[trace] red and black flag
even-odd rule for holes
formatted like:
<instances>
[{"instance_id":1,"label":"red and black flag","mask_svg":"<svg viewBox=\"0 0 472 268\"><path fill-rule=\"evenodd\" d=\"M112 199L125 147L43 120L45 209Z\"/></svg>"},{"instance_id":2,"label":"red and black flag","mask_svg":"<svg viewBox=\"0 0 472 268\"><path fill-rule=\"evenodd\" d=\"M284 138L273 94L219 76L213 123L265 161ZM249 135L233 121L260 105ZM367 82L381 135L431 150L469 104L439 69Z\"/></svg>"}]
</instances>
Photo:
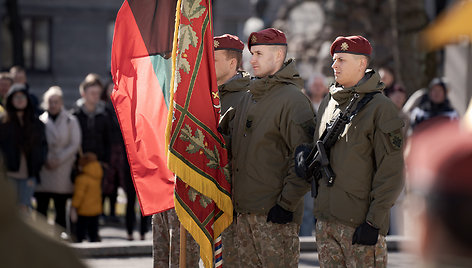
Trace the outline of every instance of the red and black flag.
<instances>
[{"instance_id":1,"label":"red and black flag","mask_svg":"<svg viewBox=\"0 0 472 268\"><path fill-rule=\"evenodd\" d=\"M125 0L117 15L112 48L111 71L115 86L112 99L119 121L125 144L133 180L141 208L144 215L154 214L174 207L173 199L174 181L172 172L168 170L165 143L165 131L169 106L169 94L172 65L171 53L172 54L176 7L177 0Z\"/></svg>"}]
</instances>

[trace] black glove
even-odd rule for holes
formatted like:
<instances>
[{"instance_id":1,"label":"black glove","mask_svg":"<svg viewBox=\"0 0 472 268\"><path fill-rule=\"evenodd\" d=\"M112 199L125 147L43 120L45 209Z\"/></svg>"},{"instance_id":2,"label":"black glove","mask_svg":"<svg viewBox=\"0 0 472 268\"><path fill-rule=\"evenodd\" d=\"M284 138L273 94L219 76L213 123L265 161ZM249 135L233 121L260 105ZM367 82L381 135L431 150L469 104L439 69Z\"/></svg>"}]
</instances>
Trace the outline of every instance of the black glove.
<instances>
[{"instance_id":1,"label":"black glove","mask_svg":"<svg viewBox=\"0 0 472 268\"><path fill-rule=\"evenodd\" d=\"M378 239L379 229L376 228L372 226L366 222L365 222L356 228L352 240L352 244L369 245L374 245L377 243Z\"/></svg>"},{"instance_id":2,"label":"black glove","mask_svg":"<svg viewBox=\"0 0 472 268\"><path fill-rule=\"evenodd\" d=\"M313 148L313 146L309 144L302 144L298 146L297 147L295 151L295 167L296 175L301 178L306 179L310 178L310 174L308 174L308 164L309 166L308 159L307 159L310 153Z\"/></svg>"},{"instance_id":3,"label":"black glove","mask_svg":"<svg viewBox=\"0 0 472 268\"><path fill-rule=\"evenodd\" d=\"M285 224L291 222L293 219L293 212L288 211L283 208L277 204L275 206L271 208L268 214L267 218L267 222L271 222L279 224Z\"/></svg>"}]
</instances>

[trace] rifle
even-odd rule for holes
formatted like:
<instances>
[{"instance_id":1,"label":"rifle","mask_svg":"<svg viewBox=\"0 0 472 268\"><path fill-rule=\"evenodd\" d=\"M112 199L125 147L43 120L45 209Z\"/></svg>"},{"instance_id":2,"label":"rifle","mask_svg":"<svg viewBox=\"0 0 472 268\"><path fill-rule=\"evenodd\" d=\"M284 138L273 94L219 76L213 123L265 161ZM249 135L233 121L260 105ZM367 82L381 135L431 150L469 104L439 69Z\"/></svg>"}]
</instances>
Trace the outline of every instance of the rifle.
<instances>
[{"instance_id":1,"label":"rifle","mask_svg":"<svg viewBox=\"0 0 472 268\"><path fill-rule=\"evenodd\" d=\"M344 112L341 111L332 123L327 126L322 135L313 148L311 146L303 145L298 146L295 151L295 168L297 176L303 178L311 183L311 193L312 197L316 197L320 179L324 176L328 179L327 185L331 187L334 183L336 175L332 169L329 162L329 153L330 149L337 141L347 125L357 113L373 96L373 94L367 94L359 103L355 110L351 112L352 107L359 97L359 93L355 93L349 103Z\"/></svg>"}]
</instances>

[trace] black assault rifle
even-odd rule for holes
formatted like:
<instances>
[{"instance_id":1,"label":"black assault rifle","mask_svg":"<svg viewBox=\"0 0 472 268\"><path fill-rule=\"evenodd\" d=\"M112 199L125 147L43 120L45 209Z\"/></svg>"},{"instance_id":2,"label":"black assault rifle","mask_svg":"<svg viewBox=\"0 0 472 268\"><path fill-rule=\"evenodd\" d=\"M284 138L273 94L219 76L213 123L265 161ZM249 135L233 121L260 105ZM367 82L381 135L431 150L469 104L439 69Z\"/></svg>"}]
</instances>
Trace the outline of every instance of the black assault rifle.
<instances>
[{"instance_id":1,"label":"black assault rifle","mask_svg":"<svg viewBox=\"0 0 472 268\"><path fill-rule=\"evenodd\" d=\"M326 177L328 180L328 186L333 186L336 175L331 168L329 161L329 152L331 147L336 143L340 136L344 131L346 126L362 107L358 107L363 103L367 96L363 98L354 112L351 112L353 105L359 97L359 93L355 93L344 112L341 111L335 119L333 123L329 124L318 141L316 143L314 147L306 145L301 145L296 148L295 155L295 168L297 176L305 179L311 183L311 196L316 198L318 189L319 181L322 177ZM372 98L372 96L368 96L371 97L360 106L363 106Z\"/></svg>"}]
</instances>

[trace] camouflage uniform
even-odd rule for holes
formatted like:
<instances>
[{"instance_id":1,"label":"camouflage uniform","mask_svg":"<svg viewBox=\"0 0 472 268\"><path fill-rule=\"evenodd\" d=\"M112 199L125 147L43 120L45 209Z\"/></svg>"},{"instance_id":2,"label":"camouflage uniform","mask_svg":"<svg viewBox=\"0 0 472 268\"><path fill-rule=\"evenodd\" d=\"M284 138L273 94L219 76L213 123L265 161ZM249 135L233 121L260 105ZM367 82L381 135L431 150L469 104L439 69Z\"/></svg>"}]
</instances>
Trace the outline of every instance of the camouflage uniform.
<instances>
[{"instance_id":1,"label":"camouflage uniform","mask_svg":"<svg viewBox=\"0 0 472 268\"><path fill-rule=\"evenodd\" d=\"M161 268L168 267L177 268L179 267L180 243L180 224L175 209L171 209L152 216L153 244L153 259L155 268ZM187 231L187 244L186 267L190 268L195 267L199 268L199 246Z\"/></svg>"},{"instance_id":2,"label":"camouflage uniform","mask_svg":"<svg viewBox=\"0 0 472 268\"><path fill-rule=\"evenodd\" d=\"M239 256L244 256L244 258L240 258L240 267L262 267L266 268L275 267L298 267L298 263L300 248L298 235L299 229L299 224L292 222L285 224L276 224L271 222L267 222L267 215L245 214L238 214L236 228L237 226L238 252Z\"/></svg>"},{"instance_id":3,"label":"camouflage uniform","mask_svg":"<svg viewBox=\"0 0 472 268\"><path fill-rule=\"evenodd\" d=\"M316 224L316 240L319 260L321 267L347 267L351 268L362 267L386 267L387 263L387 248L385 236L379 234L377 245L371 246L367 246L358 244L352 245L352 239L355 229L355 228L335 222L331 221L318 220Z\"/></svg>"},{"instance_id":4,"label":"camouflage uniform","mask_svg":"<svg viewBox=\"0 0 472 268\"><path fill-rule=\"evenodd\" d=\"M222 236L222 245L223 263L223 267L228 268L237 268L241 267L238 254L239 242L236 231L236 224L234 221L231 225L223 231Z\"/></svg>"}]
</instances>

